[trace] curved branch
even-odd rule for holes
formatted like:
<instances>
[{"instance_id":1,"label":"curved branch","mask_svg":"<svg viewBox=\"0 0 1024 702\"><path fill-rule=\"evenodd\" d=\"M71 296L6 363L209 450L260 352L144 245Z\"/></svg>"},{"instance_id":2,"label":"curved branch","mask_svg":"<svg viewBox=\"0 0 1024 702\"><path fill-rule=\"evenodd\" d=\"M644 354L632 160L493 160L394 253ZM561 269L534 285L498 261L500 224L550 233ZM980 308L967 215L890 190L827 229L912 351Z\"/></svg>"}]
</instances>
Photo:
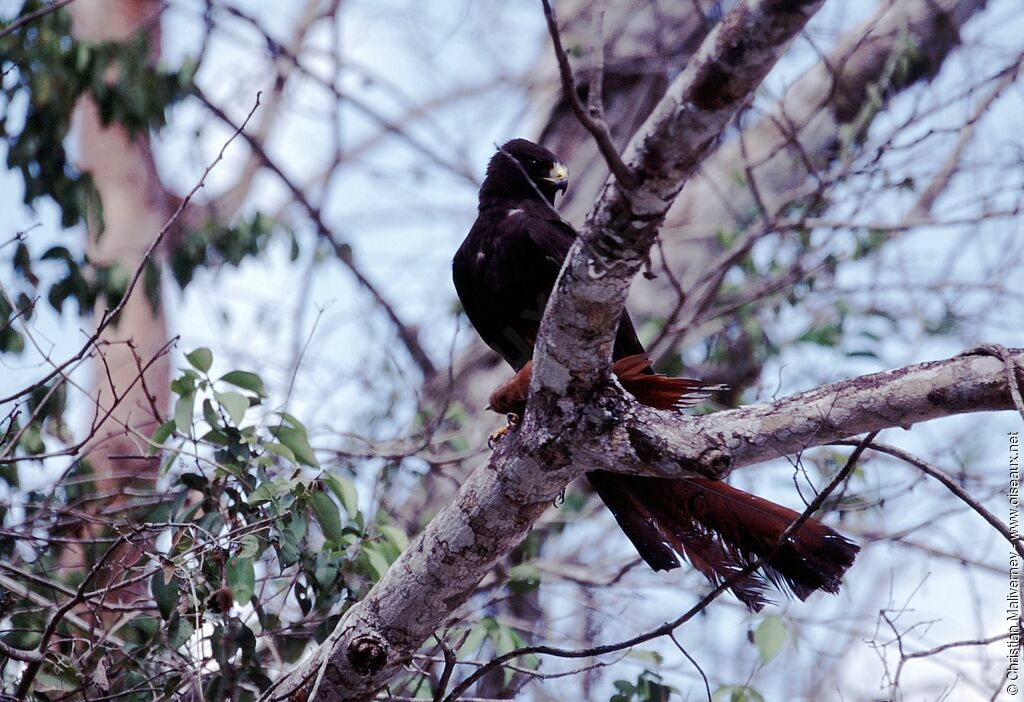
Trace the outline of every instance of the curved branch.
<instances>
[{"instance_id":1,"label":"curved branch","mask_svg":"<svg viewBox=\"0 0 1024 702\"><path fill-rule=\"evenodd\" d=\"M895 446L885 444L873 443L870 448L875 451L887 454L918 468L922 472L938 481L999 532L1018 554L1024 557L1024 541L1019 536L1015 536L1012 529L963 488L954 478L936 466L914 455ZM840 445L851 445L850 441L835 442Z\"/></svg>"}]
</instances>

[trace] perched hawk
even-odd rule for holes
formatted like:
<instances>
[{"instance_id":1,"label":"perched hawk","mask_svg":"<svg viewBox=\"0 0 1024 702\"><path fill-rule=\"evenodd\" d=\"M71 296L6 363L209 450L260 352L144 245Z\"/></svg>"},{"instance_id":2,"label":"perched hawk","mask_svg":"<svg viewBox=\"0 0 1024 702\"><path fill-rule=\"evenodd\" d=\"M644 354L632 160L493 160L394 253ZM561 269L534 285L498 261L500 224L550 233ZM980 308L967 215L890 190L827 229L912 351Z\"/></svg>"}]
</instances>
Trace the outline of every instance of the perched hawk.
<instances>
[{"instance_id":1,"label":"perched hawk","mask_svg":"<svg viewBox=\"0 0 1024 702\"><path fill-rule=\"evenodd\" d=\"M455 286L467 316L484 341L519 373L492 395L491 407L502 412L521 413L525 405L533 348L545 305L576 233L553 209L556 194L567 187L567 168L548 150L527 140L516 139L505 143L490 161L480 193L478 218L452 261ZM715 584L774 550L783 531L800 515L796 512L721 482L703 478L665 479L592 471L586 476L642 558L656 571L678 568L680 555ZM844 573L860 548L813 518L789 538L761 570L773 584L803 600L816 590L837 593ZM697 381L654 375L627 312L623 312L613 348L613 369L625 389L646 405L662 409L683 406L705 387ZM746 606L758 611L765 603L766 578L755 572L733 583L731 590Z\"/></svg>"}]
</instances>

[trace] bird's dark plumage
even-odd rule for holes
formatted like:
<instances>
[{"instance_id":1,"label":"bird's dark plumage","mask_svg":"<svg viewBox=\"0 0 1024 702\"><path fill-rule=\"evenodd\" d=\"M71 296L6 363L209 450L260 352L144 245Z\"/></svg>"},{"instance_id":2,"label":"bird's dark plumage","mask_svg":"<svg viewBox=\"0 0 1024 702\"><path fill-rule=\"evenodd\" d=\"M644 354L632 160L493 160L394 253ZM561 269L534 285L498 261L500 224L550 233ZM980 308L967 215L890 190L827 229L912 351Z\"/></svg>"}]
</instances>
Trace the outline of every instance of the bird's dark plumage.
<instances>
[{"instance_id":1,"label":"bird's dark plumage","mask_svg":"<svg viewBox=\"0 0 1024 702\"><path fill-rule=\"evenodd\" d=\"M559 217L553 206L556 193L567 186L566 169L549 150L521 138L504 144L490 161L480 193L478 218L453 259L453 279L464 310L480 336L519 373L494 393L490 402L495 409L521 412L525 404L533 347L547 300L576 232ZM786 527L799 516L796 512L717 481L705 479L660 479L593 471L586 476L643 558L655 571L677 568L680 555L716 584L758 558L772 553ZM859 547L812 518L787 540L763 569L769 580L803 600L817 589L836 593L845 570L852 564ZM613 350L614 370L622 383L640 402L661 409L685 405L686 395L705 388L697 381L653 375L628 315L623 313ZM733 583L731 590L747 606L756 610L765 605L765 579L754 573Z\"/></svg>"},{"instance_id":2,"label":"bird's dark plumage","mask_svg":"<svg viewBox=\"0 0 1024 702\"><path fill-rule=\"evenodd\" d=\"M566 188L565 168L549 150L522 139L506 142L490 161L480 195L478 218L453 260L454 283L465 312L483 340L518 371L533 357L533 346L546 303L566 255L575 238L574 229L562 220L553 206L556 191ZM643 349L627 315L623 315L615 347L616 357L642 353Z\"/></svg>"}]
</instances>

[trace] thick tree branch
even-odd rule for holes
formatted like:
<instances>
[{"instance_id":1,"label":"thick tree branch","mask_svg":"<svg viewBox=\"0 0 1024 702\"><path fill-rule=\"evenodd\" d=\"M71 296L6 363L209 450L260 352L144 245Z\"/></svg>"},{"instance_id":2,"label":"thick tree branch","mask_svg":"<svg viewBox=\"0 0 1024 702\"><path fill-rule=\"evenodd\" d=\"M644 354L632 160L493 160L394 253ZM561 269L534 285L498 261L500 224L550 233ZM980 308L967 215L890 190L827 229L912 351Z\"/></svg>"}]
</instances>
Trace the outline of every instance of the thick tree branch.
<instances>
[{"instance_id":1,"label":"thick tree branch","mask_svg":"<svg viewBox=\"0 0 1024 702\"><path fill-rule=\"evenodd\" d=\"M1015 408L1003 362L990 356L966 355L847 380L771 403L698 417L683 417L635 406L614 386L602 386L581 414L581 421L555 440L539 445L524 429L500 444L489 465L474 471L458 493L402 555L367 597L352 609L314 657L267 694L266 700L286 699L294 690L312 687L319 677L319 691L312 699L364 699L382 686L432 632L444 625L501 555L516 546L569 481L589 469L621 470L678 476L696 473L719 477L734 468L799 451L863 432L910 425L924 420L962 413ZM1024 361L1024 349L1013 349L1007 356L1018 364Z\"/></svg>"},{"instance_id":2,"label":"thick tree branch","mask_svg":"<svg viewBox=\"0 0 1024 702\"><path fill-rule=\"evenodd\" d=\"M621 434L617 438L626 442L623 455L611 461L613 470L679 477L691 473L722 477L734 469L786 455L862 433L893 427L909 428L916 423L967 412L1013 410L1015 405L1006 370L1008 364L997 358L981 355L960 355L948 359L933 361L837 382L772 403L699 416L684 417L633 405L626 418L618 423ZM1017 367L1017 383L1024 382L1024 349L1007 350L1007 359ZM628 455L633 453L644 462L630 469Z\"/></svg>"},{"instance_id":3,"label":"thick tree branch","mask_svg":"<svg viewBox=\"0 0 1024 702\"><path fill-rule=\"evenodd\" d=\"M489 671L517 657L533 654L542 654L565 658L587 658L625 650L662 636L673 636L674 630L694 617L736 582L751 574L765 562L770 560L795 531L800 528L818 511L833 492L848 479L865 449L870 446L875 436L874 431L855 443L856 447L844 466L793 522L789 524L780 536L774 549L770 554L757 558L719 583L698 602L679 617L652 630L620 642L592 647L582 650L567 650L549 646L525 646L497 656L463 680L443 702L453 702L477 680Z\"/></svg>"}]
</instances>

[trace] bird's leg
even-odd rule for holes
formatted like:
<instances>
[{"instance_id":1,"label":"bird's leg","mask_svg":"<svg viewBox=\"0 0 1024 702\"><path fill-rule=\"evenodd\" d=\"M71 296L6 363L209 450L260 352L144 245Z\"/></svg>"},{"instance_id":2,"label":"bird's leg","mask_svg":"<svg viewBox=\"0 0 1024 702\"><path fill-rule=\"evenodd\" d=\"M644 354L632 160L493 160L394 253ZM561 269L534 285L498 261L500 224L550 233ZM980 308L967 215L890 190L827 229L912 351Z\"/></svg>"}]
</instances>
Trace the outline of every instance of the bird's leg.
<instances>
[{"instance_id":1,"label":"bird's leg","mask_svg":"<svg viewBox=\"0 0 1024 702\"><path fill-rule=\"evenodd\" d=\"M507 424L492 433L488 440L488 447L493 450L496 444L508 434L520 421L520 416L516 413L511 412L506 415L507 419Z\"/></svg>"}]
</instances>

